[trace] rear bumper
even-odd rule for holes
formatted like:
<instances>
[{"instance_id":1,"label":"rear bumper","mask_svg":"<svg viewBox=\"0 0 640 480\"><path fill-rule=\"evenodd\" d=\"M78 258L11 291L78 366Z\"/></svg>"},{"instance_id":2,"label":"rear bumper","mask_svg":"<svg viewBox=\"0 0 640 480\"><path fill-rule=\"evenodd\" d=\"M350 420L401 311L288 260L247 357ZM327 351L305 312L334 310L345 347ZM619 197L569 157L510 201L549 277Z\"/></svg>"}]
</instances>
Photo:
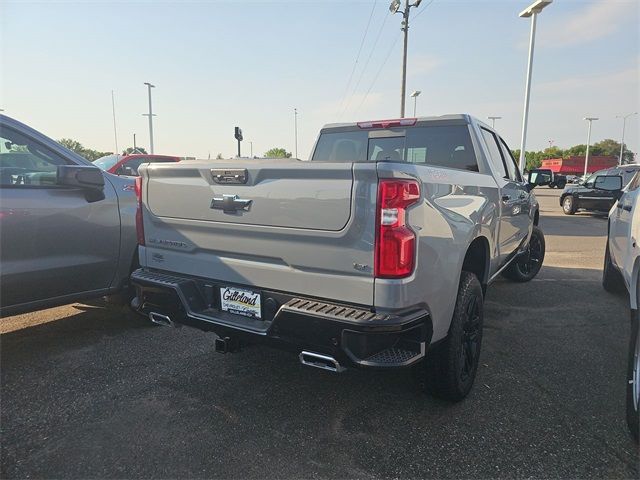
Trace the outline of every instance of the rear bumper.
<instances>
[{"instance_id":1,"label":"rear bumper","mask_svg":"<svg viewBox=\"0 0 640 480\"><path fill-rule=\"evenodd\" d=\"M135 308L144 315L156 314L168 317L171 322L213 332L219 336L255 343L263 343L293 352L310 351L334 357L342 365L360 367L406 367L423 359L432 336L432 325L428 312L422 309L414 309L389 313L374 312L370 307L348 305L253 287L236 286L260 292L262 300L262 321L220 310L219 288L227 285L213 280L182 276L154 270L140 269L131 274L131 282L136 288Z\"/></svg>"}]
</instances>

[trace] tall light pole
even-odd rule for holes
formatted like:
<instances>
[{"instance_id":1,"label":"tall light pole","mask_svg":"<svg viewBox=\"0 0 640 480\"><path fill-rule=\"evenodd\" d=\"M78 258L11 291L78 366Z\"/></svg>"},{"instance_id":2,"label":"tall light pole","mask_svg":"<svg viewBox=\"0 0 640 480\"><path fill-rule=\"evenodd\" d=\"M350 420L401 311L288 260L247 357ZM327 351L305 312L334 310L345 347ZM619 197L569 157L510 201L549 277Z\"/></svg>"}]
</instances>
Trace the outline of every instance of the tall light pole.
<instances>
[{"instance_id":1,"label":"tall light pole","mask_svg":"<svg viewBox=\"0 0 640 480\"><path fill-rule=\"evenodd\" d=\"M589 159L590 143L591 136L592 122L599 119L596 117L585 117L584 120L588 122L588 137L586 150L585 163L584 174L586 177L587 173L588 163Z\"/></svg>"},{"instance_id":2,"label":"tall light pole","mask_svg":"<svg viewBox=\"0 0 640 480\"><path fill-rule=\"evenodd\" d=\"M525 91L524 107L521 142L520 152L520 170L524 171L526 164L525 154L526 150L526 139L530 97L530 92L532 73L533 56L534 52L537 15L554 0L537 0L518 15L522 18L527 18L531 17L531 25L529 51L528 58L527 77Z\"/></svg>"},{"instance_id":3,"label":"tall light pole","mask_svg":"<svg viewBox=\"0 0 640 480\"><path fill-rule=\"evenodd\" d=\"M619 161L619 165L622 165L623 158L624 140L626 123L626 119L634 115L638 115L638 112L634 112L626 115L619 115L615 117L618 118L622 118L623 120L623 125L621 142L620 149Z\"/></svg>"},{"instance_id":4,"label":"tall light pole","mask_svg":"<svg viewBox=\"0 0 640 480\"><path fill-rule=\"evenodd\" d=\"M298 151L297 147L298 143L297 122L297 117L298 115L297 108L294 108L294 126L295 146L295 157L297 160L298 156Z\"/></svg>"},{"instance_id":5,"label":"tall light pole","mask_svg":"<svg viewBox=\"0 0 640 480\"><path fill-rule=\"evenodd\" d=\"M490 116L486 118L490 119L492 122L492 128L496 129L495 128L495 120L498 120L503 118L500 116Z\"/></svg>"},{"instance_id":6,"label":"tall light pole","mask_svg":"<svg viewBox=\"0 0 640 480\"><path fill-rule=\"evenodd\" d=\"M404 33L403 61L402 70L401 101L400 118L405 118L406 77L407 57L408 41L408 34L410 10L413 7L418 7L422 0L414 0L413 4L409 4L409 0L405 0L405 4L404 11L400 11L401 0L393 0L389 8L390 12L393 14L400 12L403 16L402 27L401 29Z\"/></svg>"},{"instance_id":7,"label":"tall light pole","mask_svg":"<svg viewBox=\"0 0 640 480\"><path fill-rule=\"evenodd\" d=\"M133 146L134 150L133 152L134 154L137 153L136 137L136 133L133 133Z\"/></svg>"},{"instance_id":8,"label":"tall light pole","mask_svg":"<svg viewBox=\"0 0 640 480\"><path fill-rule=\"evenodd\" d=\"M414 104L413 117L416 117L417 98L421 93L421 91L417 90L416 90L410 95L413 99L414 97Z\"/></svg>"},{"instance_id":9,"label":"tall light pole","mask_svg":"<svg viewBox=\"0 0 640 480\"><path fill-rule=\"evenodd\" d=\"M253 148L252 143L254 142L250 141L249 140L250 146L250 158L253 158Z\"/></svg>"},{"instance_id":10,"label":"tall light pole","mask_svg":"<svg viewBox=\"0 0 640 480\"><path fill-rule=\"evenodd\" d=\"M119 151L118 146L117 134L116 121L115 105L114 96L114 92L112 89L111 93L112 105L113 123L114 129L115 149L115 154L117 155Z\"/></svg>"},{"instance_id":11,"label":"tall light pole","mask_svg":"<svg viewBox=\"0 0 640 480\"><path fill-rule=\"evenodd\" d=\"M153 130L153 126L152 117L155 116L152 112L152 105L151 88L155 88L155 86L148 82L143 83L148 86L148 90L149 114L143 114L143 116L148 116L149 120L149 128L150 154L154 153Z\"/></svg>"}]
</instances>

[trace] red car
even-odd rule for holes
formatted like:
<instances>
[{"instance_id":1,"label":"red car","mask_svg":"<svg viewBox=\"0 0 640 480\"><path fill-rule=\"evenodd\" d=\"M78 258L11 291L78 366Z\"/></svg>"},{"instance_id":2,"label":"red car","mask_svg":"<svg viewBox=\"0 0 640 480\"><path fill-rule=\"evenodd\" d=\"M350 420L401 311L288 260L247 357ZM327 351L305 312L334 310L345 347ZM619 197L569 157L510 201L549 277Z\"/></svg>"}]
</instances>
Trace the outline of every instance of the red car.
<instances>
[{"instance_id":1,"label":"red car","mask_svg":"<svg viewBox=\"0 0 640 480\"><path fill-rule=\"evenodd\" d=\"M150 154L138 154L120 155L112 154L97 159L93 163L101 169L113 174L119 175L138 176L138 168L141 164L145 163L178 162L182 159L180 157Z\"/></svg>"}]
</instances>

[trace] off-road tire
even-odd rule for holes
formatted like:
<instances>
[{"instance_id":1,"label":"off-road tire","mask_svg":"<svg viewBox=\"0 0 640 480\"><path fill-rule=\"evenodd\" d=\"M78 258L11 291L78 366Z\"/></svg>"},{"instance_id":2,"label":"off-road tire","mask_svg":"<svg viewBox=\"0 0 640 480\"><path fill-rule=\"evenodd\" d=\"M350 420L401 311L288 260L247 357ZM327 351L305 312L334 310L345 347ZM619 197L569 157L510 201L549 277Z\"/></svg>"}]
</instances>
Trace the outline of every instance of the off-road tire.
<instances>
[{"instance_id":1,"label":"off-road tire","mask_svg":"<svg viewBox=\"0 0 640 480\"><path fill-rule=\"evenodd\" d=\"M431 395L453 402L461 401L468 395L473 385L478 367L482 338L483 316L483 293L481 285L475 274L463 271L461 275L454 313L447 337L440 343L429 349L425 360L413 368L414 377L421 388Z\"/></svg>"},{"instance_id":2,"label":"off-road tire","mask_svg":"<svg viewBox=\"0 0 640 480\"><path fill-rule=\"evenodd\" d=\"M572 195L566 195L563 200L562 205L562 209L564 214L568 215L572 215L576 213L577 210L575 200Z\"/></svg>"},{"instance_id":3,"label":"off-road tire","mask_svg":"<svg viewBox=\"0 0 640 480\"><path fill-rule=\"evenodd\" d=\"M538 227L534 225L528 247L527 252L520 257L516 259L503 271L502 275L506 278L512 281L521 283L530 281L538 274L544 261L545 251L545 241L543 231Z\"/></svg>"},{"instance_id":4,"label":"off-road tire","mask_svg":"<svg viewBox=\"0 0 640 480\"><path fill-rule=\"evenodd\" d=\"M608 240L607 242L605 251L602 281L603 288L610 293L623 293L626 289L621 273L616 268L613 264L611 258Z\"/></svg>"}]
</instances>

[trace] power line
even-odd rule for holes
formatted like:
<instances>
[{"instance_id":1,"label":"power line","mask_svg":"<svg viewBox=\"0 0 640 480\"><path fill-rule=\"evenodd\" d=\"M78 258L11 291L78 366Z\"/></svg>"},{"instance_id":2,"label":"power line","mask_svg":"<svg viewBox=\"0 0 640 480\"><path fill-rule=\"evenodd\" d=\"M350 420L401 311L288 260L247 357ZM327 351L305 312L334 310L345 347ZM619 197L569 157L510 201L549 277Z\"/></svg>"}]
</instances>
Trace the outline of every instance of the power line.
<instances>
[{"instance_id":1,"label":"power line","mask_svg":"<svg viewBox=\"0 0 640 480\"><path fill-rule=\"evenodd\" d=\"M387 62L394 48L401 36L399 33L394 41L391 46L382 64L376 74L370 86L362 100L360 104L357 108L354 113L360 110L360 109L364 103L376 82L379 76Z\"/></svg>"},{"instance_id":2,"label":"power line","mask_svg":"<svg viewBox=\"0 0 640 480\"><path fill-rule=\"evenodd\" d=\"M348 80L346 88L339 106L342 106L346 98L355 72L357 68L358 63L368 32L376 5L378 0L374 0L370 14L358 51L351 73Z\"/></svg>"},{"instance_id":3,"label":"power line","mask_svg":"<svg viewBox=\"0 0 640 480\"><path fill-rule=\"evenodd\" d=\"M355 94L360 84L364 74L369 64L374 52L376 51L376 47L381 36L384 30L384 27L387 21L391 14L387 14L384 18L374 42L368 57L363 68L362 69L352 93L352 97ZM351 101L350 98L339 116L342 117L346 111L347 111Z\"/></svg>"},{"instance_id":4,"label":"power line","mask_svg":"<svg viewBox=\"0 0 640 480\"><path fill-rule=\"evenodd\" d=\"M366 100L388 60L391 54L401 35L397 36L387 54L383 62L375 76L370 86L362 100L357 108L354 113L360 110L360 109ZM418 14L414 17L413 21L415 21L435 0L430 0ZM385 21L389 17L385 17ZM375 50L375 44L374 47Z\"/></svg>"},{"instance_id":5,"label":"power line","mask_svg":"<svg viewBox=\"0 0 640 480\"><path fill-rule=\"evenodd\" d=\"M424 8L417 13L413 19L414 22L435 0L430 0L424 7Z\"/></svg>"}]
</instances>

